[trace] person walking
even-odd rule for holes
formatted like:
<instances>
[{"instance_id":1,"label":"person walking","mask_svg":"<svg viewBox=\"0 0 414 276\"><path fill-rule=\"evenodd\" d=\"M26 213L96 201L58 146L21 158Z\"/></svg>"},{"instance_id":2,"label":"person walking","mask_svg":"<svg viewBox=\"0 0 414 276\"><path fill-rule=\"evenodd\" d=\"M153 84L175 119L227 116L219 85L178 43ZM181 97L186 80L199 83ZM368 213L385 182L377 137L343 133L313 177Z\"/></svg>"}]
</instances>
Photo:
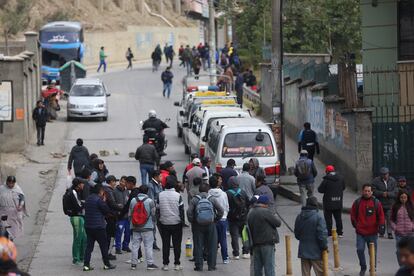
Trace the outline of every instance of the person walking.
<instances>
[{"instance_id":1,"label":"person walking","mask_svg":"<svg viewBox=\"0 0 414 276\"><path fill-rule=\"evenodd\" d=\"M193 58L192 67L193 65L193 71L195 75L195 76L196 81L199 77L199 73L202 65L202 63L200 59L200 55L198 54L199 55L195 55Z\"/></svg>"},{"instance_id":2,"label":"person walking","mask_svg":"<svg viewBox=\"0 0 414 276\"><path fill-rule=\"evenodd\" d=\"M222 259L224 264L228 264L230 262L227 249L227 234L228 224L227 217L229 210L229 204L227 195L221 188L221 186L218 186L218 181L216 177L213 176L209 178L210 191L208 191L208 195L217 200L220 206L223 210L223 215L221 219L217 222L216 226L218 238L218 243L220 246Z\"/></svg>"},{"instance_id":3,"label":"person walking","mask_svg":"<svg viewBox=\"0 0 414 276\"><path fill-rule=\"evenodd\" d=\"M154 50L151 55L152 63L153 67L152 68L152 72L158 71L159 66L161 62L162 57L162 53L159 43Z\"/></svg>"},{"instance_id":4,"label":"person walking","mask_svg":"<svg viewBox=\"0 0 414 276\"><path fill-rule=\"evenodd\" d=\"M171 71L171 67L167 67L165 71L161 74L161 79L163 83L163 97L165 97L167 92L167 98L169 98L171 93L172 87L172 81L174 76L172 72Z\"/></svg>"},{"instance_id":5,"label":"person walking","mask_svg":"<svg viewBox=\"0 0 414 276\"><path fill-rule=\"evenodd\" d=\"M128 47L128 48L125 55L128 62L128 65L126 69L132 69L132 61L134 57L134 56L130 47Z\"/></svg>"},{"instance_id":6,"label":"person walking","mask_svg":"<svg viewBox=\"0 0 414 276\"><path fill-rule=\"evenodd\" d=\"M307 123L304 123L304 129L302 130L301 131L299 135L298 150L299 154L302 150L306 150L308 153L308 158L312 160L314 156L315 152L319 155L320 151L319 145L316 133L311 129L311 125L309 122L305 122Z\"/></svg>"},{"instance_id":7,"label":"person walking","mask_svg":"<svg viewBox=\"0 0 414 276\"><path fill-rule=\"evenodd\" d=\"M367 268L365 256L365 245L369 246L370 243L374 243L375 249L375 256L377 256L377 245L378 233L383 235L385 231L385 223L384 214L381 202L373 196L372 185L370 184L364 184L362 187L362 196L355 200L352 206L351 213L351 222L356 231L357 246L357 251L360 267L360 276L364 276Z\"/></svg>"},{"instance_id":8,"label":"person walking","mask_svg":"<svg viewBox=\"0 0 414 276\"><path fill-rule=\"evenodd\" d=\"M397 197L396 201L392 207L391 212L391 227L395 234L396 244L397 249L396 253L398 262L401 267L402 263L400 257L399 258L400 253L398 249L398 244L400 240L404 237L409 236L413 236L414 232L414 209L412 201L410 196L408 192L403 190L400 190Z\"/></svg>"},{"instance_id":9,"label":"person walking","mask_svg":"<svg viewBox=\"0 0 414 276\"><path fill-rule=\"evenodd\" d=\"M72 148L70 153L69 155L67 168L68 170L68 174L71 174L72 166L73 164L74 173L76 177L81 177L81 173L84 168L88 168L90 166L90 162L88 149L84 146L83 145L83 140L79 137L76 141L76 145Z\"/></svg>"},{"instance_id":10,"label":"person walking","mask_svg":"<svg viewBox=\"0 0 414 276\"><path fill-rule=\"evenodd\" d=\"M148 178L152 173L158 162L159 158L159 156L156 149L154 145L150 143L148 137L144 137L144 144L137 148L135 155L135 159L139 161L140 165L140 171L142 184L144 185L148 184Z\"/></svg>"},{"instance_id":11,"label":"person walking","mask_svg":"<svg viewBox=\"0 0 414 276\"><path fill-rule=\"evenodd\" d=\"M244 91L243 88L244 80L243 75L241 72L237 72L236 74L235 87L237 98L237 103L241 106L239 107L243 107L243 95Z\"/></svg>"},{"instance_id":12,"label":"person walking","mask_svg":"<svg viewBox=\"0 0 414 276\"><path fill-rule=\"evenodd\" d=\"M308 152L305 150L301 150L299 159L300 160L296 161L295 167L294 174L297 178L297 182L299 186L302 207L306 206L306 196L309 197L313 196L314 188L314 180L317 175L317 171L314 164L312 160L308 158Z\"/></svg>"},{"instance_id":13,"label":"person walking","mask_svg":"<svg viewBox=\"0 0 414 276\"><path fill-rule=\"evenodd\" d=\"M103 70L105 74L107 66L106 61L107 55L105 53L103 45L100 49L99 54L99 62L100 60L99 65L97 71L98 72L100 72L101 67L103 66Z\"/></svg>"},{"instance_id":14,"label":"person walking","mask_svg":"<svg viewBox=\"0 0 414 276\"><path fill-rule=\"evenodd\" d=\"M373 194L381 203L383 208L386 220L386 231L388 235L388 239L393 239L392 231L391 226L391 208L394 203L398 193L398 186L396 180L392 177L390 175L389 169L383 166L380 170L380 176L376 177L372 182ZM384 235L380 235L380 237L384 237Z\"/></svg>"},{"instance_id":15,"label":"person walking","mask_svg":"<svg viewBox=\"0 0 414 276\"><path fill-rule=\"evenodd\" d=\"M72 254L72 263L76 265L82 264L84 260L84 256L86 245L86 235L84 225L85 225L84 214L84 205L81 199L82 192L84 185L78 178L72 179L72 186L66 192L63 198L65 214L69 216L73 231Z\"/></svg>"},{"instance_id":16,"label":"person walking","mask_svg":"<svg viewBox=\"0 0 414 276\"><path fill-rule=\"evenodd\" d=\"M413 190L412 186L411 186L407 184L407 180L405 176L399 176L397 180L398 180L398 189L401 190L406 190L410 196L410 197L413 202Z\"/></svg>"},{"instance_id":17,"label":"person walking","mask_svg":"<svg viewBox=\"0 0 414 276\"><path fill-rule=\"evenodd\" d=\"M323 194L323 208L325 221L327 226L328 236L332 236L332 216L334 217L337 231L339 237L342 238L343 234L342 214L343 204L343 192L345 189L345 183L343 177L335 172L334 166L328 165L325 170L326 174L323 178L323 180L319 186L318 191Z\"/></svg>"},{"instance_id":18,"label":"person walking","mask_svg":"<svg viewBox=\"0 0 414 276\"><path fill-rule=\"evenodd\" d=\"M183 66L184 68L185 66L183 57L184 49L183 45L180 45L180 47L178 51L178 57L180 61L179 67Z\"/></svg>"},{"instance_id":19,"label":"person walking","mask_svg":"<svg viewBox=\"0 0 414 276\"><path fill-rule=\"evenodd\" d=\"M192 65L192 53L189 45L186 45L186 49L185 47L183 54L183 58L184 64L187 70L187 76L189 76L191 75Z\"/></svg>"},{"instance_id":20,"label":"person walking","mask_svg":"<svg viewBox=\"0 0 414 276\"><path fill-rule=\"evenodd\" d=\"M132 248L131 269L135 270L138 262L139 254L138 252L142 242L144 244L146 263L147 261L147 270L154 270L159 268L154 264L153 253L153 247L154 237L153 230L155 226L155 202L147 196L148 190L148 186L142 184L139 188L139 193L136 197L132 199L129 208L129 216L131 225L132 237Z\"/></svg>"},{"instance_id":21,"label":"person walking","mask_svg":"<svg viewBox=\"0 0 414 276\"><path fill-rule=\"evenodd\" d=\"M173 61L175 54L175 52L172 45L171 44L168 48L167 55L168 53L168 58L170 62L170 63L169 67L172 68L173 66Z\"/></svg>"},{"instance_id":22,"label":"person walking","mask_svg":"<svg viewBox=\"0 0 414 276\"><path fill-rule=\"evenodd\" d=\"M281 227L281 221L268 209L269 199L267 196L263 195L258 198L256 203L247 215L247 225L249 233L250 233L253 257L252 261L253 263L254 276L275 276L275 244L279 243L279 237L277 227Z\"/></svg>"},{"instance_id":23,"label":"person walking","mask_svg":"<svg viewBox=\"0 0 414 276\"><path fill-rule=\"evenodd\" d=\"M231 243L232 249L233 259L238 260L240 259L240 253L239 240L242 235L242 231L246 223L246 221L250 199L247 194L244 190L240 188L238 178L232 177L229 179L230 184L229 188L226 192L228 198L229 206L228 218L229 226L229 230L231 238ZM249 253L248 247L243 244L242 249L242 257L246 259L250 258ZM253 198L253 192L252 195Z\"/></svg>"},{"instance_id":24,"label":"person walking","mask_svg":"<svg viewBox=\"0 0 414 276\"><path fill-rule=\"evenodd\" d=\"M239 188L245 192L249 200L253 197L254 193L255 189L256 191L255 178L251 175L249 174L250 166L248 163L244 163L242 168L242 172L236 177L236 181L238 184Z\"/></svg>"},{"instance_id":25,"label":"person walking","mask_svg":"<svg viewBox=\"0 0 414 276\"><path fill-rule=\"evenodd\" d=\"M167 43L165 43L165 45L163 49L164 54L165 56L166 62L168 65L169 61L169 52L168 54L169 48Z\"/></svg>"},{"instance_id":26,"label":"person walking","mask_svg":"<svg viewBox=\"0 0 414 276\"><path fill-rule=\"evenodd\" d=\"M121 215L121 211L116 224L115 243L115 250L116 254L122 254L122 251L127 252L131 252L129 247L130 239L130 227L128 217L126 213ZM119 181L118 185L114 188L114 196L116 204L120 205L124 209L128 199L128 191L126 185L126 176L122 176ZM122 242L122 235L124 236Z\"/></svg>"},{"instance_id":27,"label":"person walking","mask_svg":"<svg viewBox=\"0 0 414 276\"><path fill-rule=\"evenodd\" d=\"M96 184L94 188L90 191L92 192L89 196L85 202L85 229L87 236L87 244L85 252L84 264L83 271L90 271L95 269L90 265L91 254L93 252L95 241L98 242L102 256L103 261L104 265L103 269L108 270L116 268L116 266L111 264L109 260L108 253L108 242L106 232L106 225L105 216L110 215L111 212L108 206L105 202L105 195L103 187L101 184Z\"/></svg>"},{"instance_id":28,"label":"person walking","mask_svg":"<svg viewBox=\"0 0 414 276\"><path fill-rule=\"evenodd\" d=\"M238 174L236 170L233 168L237 165L236 164L235 160L231 158L231 159L228 160L225 168L221 170L220 174L221 174L223 181L223 190L226 191L227 191L229 186L228 183L229 178L233 176L237 176Z\"/></svg>"},{"instance_id":29,"label":"person walking","mask_svg":"<svg viewBox=\"0 0 414 276\"><path fill-rule=\"evenodd\" d=\"M317 276L323 276L322 252L328 249L327 232L325 221L318 211L318 202L316 197L312 196L306 199L306 206L301 208L301 213L296 217L294 229L295 238L299 241L298 258L301 258L301 270L303 276L310 276L312 267Z\"/></svg>"},{"instance_id":30,"label":"person walking","mask_svg":"<svg viewBox=\"0 0 414 276\"><path fill-rule=\"evenodd\" d=\"M158 202L157 206L159 215L159 224L162 241L162 248L163 266L162 270L166 271L168 269L170 253L170 245L172 241L174 252L174 270L178 271L183 269L180 262L182 238L183 234L184 216L184 203L180 193L175 191L175 187L177 184L176 178L168 175L165 190L159 193Z\"/></svg>"},{"instance_id":31,"label":"person walking","mask_svg":"<svg viewBox=\"0 0 414 276\"><path fill-rule=\"evenodd\" d=\"M199 188L200 194L193 197L189 204L187 212L188 221L192 224L192 228L194 244L194 256L195 264L194 271L203 271L203 253L208 251L207 262L209 271L215 271L216 269L217 246L218 242L217 237L216 223L222 218L224 211L216 199L208 195L209 186L206 184L201 184Z\"/></svg>"},{"instance_id":32,"label":"person walking","mask_svg":"<svg viewBox=\"0 0 414 276\"><path fill-rule=\"evenodd\" d=\"M35 121L37 134L37 146L44 145L45 130L46 124L48 120L48 113L45 107L42 102L42 101L38 100L36 104L36 108L34 108L32 115L33 120Z\"/></svg>"}]
</instances>

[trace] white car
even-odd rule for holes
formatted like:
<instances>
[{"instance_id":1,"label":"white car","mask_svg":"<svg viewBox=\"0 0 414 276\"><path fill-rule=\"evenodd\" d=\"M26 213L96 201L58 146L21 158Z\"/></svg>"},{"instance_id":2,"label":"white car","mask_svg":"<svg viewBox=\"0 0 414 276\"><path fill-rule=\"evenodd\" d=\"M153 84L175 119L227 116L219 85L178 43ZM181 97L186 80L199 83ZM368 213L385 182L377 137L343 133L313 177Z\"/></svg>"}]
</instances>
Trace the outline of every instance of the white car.
<instances>
[{"instance_id":1,"label":"white car","mask_svg":"<svg viewBox=\"0 0 414 276\"><path fill-rule=\"evenodd\" d=\"M111 95L107 90L103 82L99 79L87 78L82 79L77 79L73 85L69 93L67 103L67 120L69 121L75 118L101 118L106 122L108 118L108 104L107 97Z\"/></svg>"}]
</instances>

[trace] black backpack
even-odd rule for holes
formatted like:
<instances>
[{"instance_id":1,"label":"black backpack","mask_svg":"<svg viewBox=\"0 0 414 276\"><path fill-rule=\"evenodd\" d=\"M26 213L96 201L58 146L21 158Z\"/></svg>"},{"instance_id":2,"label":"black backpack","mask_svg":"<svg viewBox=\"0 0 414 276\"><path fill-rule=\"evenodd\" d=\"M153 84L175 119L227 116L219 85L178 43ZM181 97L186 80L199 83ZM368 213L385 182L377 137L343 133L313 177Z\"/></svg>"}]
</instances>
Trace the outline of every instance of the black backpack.
<instances>
[{"instance_id":1,"label":"black backpack","mask_svg":"<svg viewBox=\"0 0 414 276\"><path fill-rule=\"evenodd\" d=\"M72 215L73 209L72 211L71 198L72 191L71 189L67 189L62 198L63 210L64 214L69 216Z\"/></svg>"},{"instance_id":2,"label":"black backpack","mask_svg":"<svg viewBox=\"0 0 414 276\"><path fill-rule=\"evenodd\" d=\"M236 191L232 189L228 190L229 193L233 195L233 200L235 204L235 208L234 209L230 209L228 216L231 220L243 221L246 219L247 213L247 205L246 198L242 196L240 187Z\"/></svg>"},{"instance_id":3,"label":"black backpack","mask_svg":"<svg viewBox=\"0 0 414 276\"><path fill-rule=\"evenodd\" d=\"M299 159L296 164L299 175L298 177L301 179L306 179L311 176L312 170L310 163L309 165L308 159Z\"/></svg>"}]
</instances>

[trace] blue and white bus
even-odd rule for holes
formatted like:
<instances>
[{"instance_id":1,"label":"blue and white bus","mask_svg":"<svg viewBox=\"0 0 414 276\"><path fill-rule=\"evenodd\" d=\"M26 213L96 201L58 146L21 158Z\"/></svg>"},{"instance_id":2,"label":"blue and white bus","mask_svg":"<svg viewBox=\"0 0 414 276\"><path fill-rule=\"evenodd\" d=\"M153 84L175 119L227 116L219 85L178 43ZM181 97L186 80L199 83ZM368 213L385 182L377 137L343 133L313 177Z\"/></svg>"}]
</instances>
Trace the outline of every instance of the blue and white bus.
<instances>
[{"instance_id":1,"label":"blue and white bus","mask_svg":"<svg viewBox=\"0 0 414 276\"><path fill-rule=\"evenodd\" d=\"M84 54L84 45L83 28L80 22L75 22L55 21L57 22L52 22L45 25L40 29L40 43L42 51L42 78L44 81L59 80L59 68L67 62L73 60L81 62Z\"/></svg>"}]
</instances>

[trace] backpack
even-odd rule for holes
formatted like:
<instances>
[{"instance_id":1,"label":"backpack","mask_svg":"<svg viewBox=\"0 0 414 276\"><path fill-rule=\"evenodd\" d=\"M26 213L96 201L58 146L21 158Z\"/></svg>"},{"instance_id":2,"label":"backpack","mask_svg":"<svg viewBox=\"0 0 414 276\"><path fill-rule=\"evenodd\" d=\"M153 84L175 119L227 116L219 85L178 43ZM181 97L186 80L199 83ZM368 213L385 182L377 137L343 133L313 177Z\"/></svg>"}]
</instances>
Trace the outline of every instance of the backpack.
<instances>
[{"instance_id":1,"label":"backpack","mask_svg":"<svg viewBox=\"0 0 414 276\"><path fill-rule=\"evenodd\" d=\"M67 189L62 198L62 200L63 210L64 214L69 216L72 215L73 210L72 212L71 199L71 195L72 191L71 189Z\"/></svg>"},{"instance_id":2,"label":"backpack","mask_svg":"<svg viewBox=\"0 0 414 276\"><path fill-rule=\"evenodd\" d=\"M297 170L299 174L298 178L303 179L304 179L308 178L311 174L311 167L309 163L308 161L307 163L307 159L301 159L296 162Z\"/></svg>"},{"instance_id":3,"label":"backpack","mask_svg":"<svg viewBox=\"0 0 414 276\"><path fill-rule=\"evenodd\" d=\"M213 223L215 218L215 214L213 205L212 202L208 199L212 196L202 197L196 194L196 196L199 200L197 204L195 209L196 215L196 222L201 225L208 225Z\"/></svg>"},{"instance_id":4,"label":"backpack","mask_svg":"<svg viewBox=\"0 0 414 276\"><path fill-rule=\"evenodd\" d=\"M144 226L147 222L149 218L149 216L145 207L145 206L144 202L149 198L147 197L146 197L142 200L140 200L137 196L136 198L137 202L134 207L132 213L132 217L131 222L134 227L140 227Z\"/></svg>"},{"instance_id":5,"label":"backpack","mask_svg":"<svg viewBox=\"0 0 414 276\"><path fill-rule=\"evenodd\" d=\"M235 204L235 208L230 210L228 216L230 219L239 221L240 220L245 220L247 213L246 201L244 197L241 196L241 189L239 188L238 187L237 191L230 189L227 191L233 195L233 200Z\"/></svg>"}]
</instances>

